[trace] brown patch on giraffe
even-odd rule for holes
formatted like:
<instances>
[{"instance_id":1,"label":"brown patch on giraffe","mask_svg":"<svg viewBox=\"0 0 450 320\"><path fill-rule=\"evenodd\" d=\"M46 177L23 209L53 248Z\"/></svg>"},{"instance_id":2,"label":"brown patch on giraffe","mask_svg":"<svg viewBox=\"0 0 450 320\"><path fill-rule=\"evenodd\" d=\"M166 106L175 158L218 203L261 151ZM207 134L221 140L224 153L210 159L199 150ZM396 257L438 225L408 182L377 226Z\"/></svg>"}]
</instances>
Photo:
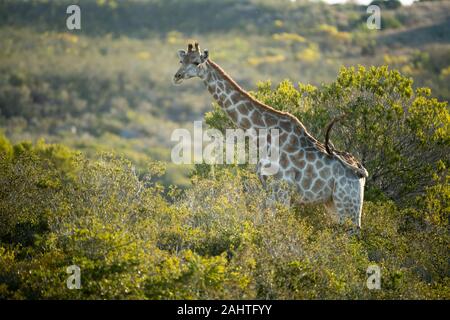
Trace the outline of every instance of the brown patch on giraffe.
<instances>
[{"instance_id":1,"label":"brown patch on giraffe","mask_svg":"<svg viewBox=\"0 0 450 320\"><path fill-rule=\"evenodd\" d=\"M280 135L279 136L279 144L280 146L284 144L286 141L288 137L288 134L285 132L284 132Z\"/></svg>"},{"instance_id":2,"label":"brown patch on giraffe","mask_svg":"<svg viewBox=\"0 0 450 320\"><path fill-rule=\"evenodd\" d=\"M252 114L251 119L252 117L253 124L257 125L258 126L265 126L265 123L263 121L262 115L259 111L255 110Z\"/></svg>"},{"instance_id":3,"label":"brown patch on giraffe","mask_svg":"<svg viewBox=\"0 0 450 320\"><path fill-rule=\"evenodd\" d=\"M287 135L289 136L288 137L286 141L286 145L285 150L289 149L291 151L287 151L291 153L292 153L299 150L299 146L297 137L292 133L291 133Z\"/></svg>"},{"instance_id":4,"label":"brown patch on giraffe","mask_svg":"<svg viewBox=\"0 0 450 320\"><path fill-rule=\"evenodd\" d=\"M294 153L298 148L298 147L293 145L289 143L287 143L285 148L284 146L284 150L289 153Z\"/></svg>"},{"instance_id":5,"label":"brown patch on giraffe","mask_svg":"<svg viewBox=\"0 0 450 320\"><path fill-rule=\"evenodd\" d=\"M240 122L239 124L241 128L247 129L251 128L251 124L249 120L245 117L243 117Z\"/></svg>"},{"instance_id":6,"label":"brown patch on giraffe","mask_svg":"<svg viewBox=\"0 0 450 320\"><path fill-rule=\"evenodd\" d=\"M295 126L294 127L294 131L293 131L296 136L300 136L303 135L303 131L301 127L297 125Z\"/></svg>"},{"instance_id":7,"label":"brown patch on giraffe","mask_svg":"<svg viewBox=\"0 0 450 320\"><path fill-rule=\"evenodd\" d=\"M246 115L250 112L249 111L245 105L246 104L240 104L237 108L237 109L240 114Z\"/></svg>"},{"instance_id":8,"label":"brown patch on giraffe","mask_svg":"<svg viewBox=\"0 0 450 320\"><path fill-rule=\"evenodd\" d=\"M294 179L298 182L301 180L302 174L300 170L295 170L294 173Z\"/></svg>"},{"instance_id":9,"label":"brown patch on giraffe","mask_svg":"<svg viewBox=\"0 0 450 320\"><path fill-rule=\"evenodd\" d=\"M355 178L355 174L351 171L349 170L345 170L345 176L348 178Z\"/></svg>"},{"instance_id":10,"label":"brown patch on giraffe","mask_svg":"<svg viewBox=\"0 0 450 320\"><path fill-rule=\"evenodd\" d=\"M303 176L302 181L302 186L304 190L309 190L309 187L310 189L312 183L312 179L306 176Z\"/></svg>"},{"instance_id":11,"label":"brown patch on giraffe","mask_svg":"<svg viewBox=\"0 0 450 320\"><path fill-rule=\"evenodd\" d=\"M288 158L286 154L286 153L282 152L284 153L281 153L279 162L280 164L283 169L287 168L287 167L289 163Z\"/></svg>"},{"instance_id":12,"label":"brown patch on giraffe","mask_svg":"<svg viewBox=\"0 0 450 320\"><path fill-rule=\"evenodd\" d=\"M289 132L292 130L292 126L290 122L285 120L284 121L280 121L280 124L279 124L282 129Z\"/></svg>"},{"instance_id":13,"label":"brown patch on giraffe","mask_svg":"<svg viewBox=\"0 0 450 320\"><path fill-rule=\"evenodd\" d=\"M221 89L223 91L225 91L225 87L223 83L220 81L217 82L217 87Z\"/></svg>"},{"instance_id":14,"label":"brown patch on giraffe","mask_svg":"<svg viewBox=\"0 0 450 320\"><path fill-rule=\"evenodd\" d=\"M300 144L305 147L308 146L309 146L309 144L306 138L304 137L302 137L298 140L300 140Z\"/></svg>"},{"instance_id":15,"label":"brown patch on giraffe","mask_svg":"<svg viewBox=\"0 0 450 320\"><path fill-rule=\"evenodd\" d=\"M222 92L219 96L219 98L223 105L224 102L227 98L227 96L223 93Z\"/></svg>"},{"instance_id":16,"label":"brown patch on giraffe","mask_svg":"<svg viewBox=\"0 0 450 320\"><path fill-rule=\"evenodd\" d=\"M229 98L231 102L234 106L236 103L236 101L240 101L238 99L238 95L236 91L232 92L228 94L228 100ZM229 92L228 90L227 92Z\"/></svg>"},{"instance_id":17,"label":"brown patch on giraffe","mask_svg":"<svg viewBox=\"0 0 450 320\"><path fill-rule=\"evenodd\" d=\"M301 169L305 168L306 164L306 161L304 160L300 160L296 158L295 158L293 159L292 160L293 164L299 169Z\"/></svg>"},{"instance_id":18,"label":"brown patch on giraffe","mask_svg":"<svg viewBox=\"0 0 450 320\"><path fill-rule=\"evenodd\" d=\"M219 105L219 106L223 108L224 106L224 102L221 100L217 100L217 102Z\"/></svg>"},{"instance_id":19,"label":"brown patch on giraffe","mask_svg":"<svg viewBox=\"0 0 450 320\"><path fill-rule=\"evenodd\" d=\"M230 108L228 107L232 106L232 104L230 100L228 99L227 99L224 101L224 105L222 105L226 108Z\"/></svg>"},{"instance_id":20,"label":"brown patch on giraffe","mask_svg":"<svg viewBox=\"0 0 450 320\"><path fill-rule=\"evenodd\" d=\"M207 88L210 93L210 94L214 95L215 91L215 87L212 85L208 85L208 87Z\"/></svg>"},{"instance_id":21,"label":"brown patch on giraffe","mask_svg":"<svg viewBox=\"0 0 450 320\"><path fill-rule=\"evenodd\" d=\"M289 140L288 142L293 145L298 146L299 142L299 141L296 135L291 133L289 136Z\"/></svg>"},{"instance_id":22,"label":"brown patch on giraffe","mask_svg":"<svg viewBox=\"0 0 450 320\"><path fill-rule=\"evenodd\" d=\"M323 166L324 165L322 161L319 159L318 162L317 160L315 165L317 170L321 169Z\"/></svg>"},{"instance_id":23,"label":"brown patch on giraffe","mask_svg":"<svg viewBox=\"0 0 450 320\"><path fill-rule=\"evenodd\" d=\"M316 160L316 156L314 152L306 152L306 160L310 162L314 162Z\"/></svg>"},{"instance_id":24,"label":"brown patch on giraffe","mask_svg":"<svg viewBox=\"0 0 450 320\"><path fill-rule=\"evenodd\" d=\"M232 92L230 96L229 97L229 98L233 104L237 104L235 103L240 100L240 95L237 91L233 91L235 92Z\"/></svg>"},{"instance_id":25,"label":"brown patch on giraffe","mask_svg":"<svg viewBox=\"0 0 450 320\"><path fill-rule=\"evenodd\" d=\"M267 143L270 144L271 142L271 135L270 130L267 134L266 139L267 139Z\"/></svg>"},{"instance_id":26,"label":"brown patch on giraffe","mask_svg":"<svg viewBox=\"0 0 450 320\"><path fill-rule=\"evenodd\" d=\"M313 192L317 192L321 190L325 184L325 182L323 180L319 179L317 179L314 184L312 190Z\"/></svg>"},{"instance_id":27,"label":"brown patch on giraffe","mask_svg":"<svg viewBox=\"0 0 450 320\"><path fill-rule=\"evenodd\" d=\"M236 123L238 119L238 114L235 110L231 109L232 110L227 110L228 114L232 120L232 121Z\"/></svg>"},{"instance_id":28,"label":"brown patch on giraffe","mask_svg":"<svg viewBox=\"0 0 450 320\"><path fill-rule=\"evenodd\" d=\"M254 105L250 102L245 102L244 104L246 107L248 111L249 112L254 109Z\"/></svg>"},{"instance_id":29,"label":"brown patch on giraffe","mask_svg":"<svg viewBox=\"0 0 450 320\"><path fill-rule=\"evenodd\" d=\"M234 87L227 82L225 82L224 87L225 87L225 91L228 92L233 92L231 91L237 92Z\"/></svg>"},{"instance_id":30,"label":"brown patch on giraffe","mask_svg":"<svg viewBox=\"0 0 450 320\"><path fill-rule=\"evenodd\" d=\"M308 177L315 178L316 176L315 169L314 171L314 166L311 164L307 164L305 171L305 175Z\"/></svg>"},{"instance_id":31,"label":"brown patch on giraffe","mask_svg":"<svg viewBox=\"0 0 450 320\"><path fill-rule=\"evenodd\" d=\"M323 168L320 172L320 177L323 179L328 179L330 177L331 171L329 167L327 167Z\"/></svg>"},{"instance_id":32,"label":"brown patch on giraffe","mask_svg":"<svg viewBox=\"0 0 450 320\"><path fill-rule=\"evenodd\" d=\"M298 150L298 145L297 145L293 143L292 144L290 139L288 139L286 147L284 147L284 150L287 152L292 153Z\"/></svg>"},{"instance_id":33,"label":"brown patch on giraffe","mask_svg":"<svg viewBox=\"0 0 450 320\"><path fill-rule=\"evenodd\" d=\"M274 116L268 113L264 113L263 117L266 125L267 127L271 127L277 125L278 121Z\"/></svg>"}]
</instances>

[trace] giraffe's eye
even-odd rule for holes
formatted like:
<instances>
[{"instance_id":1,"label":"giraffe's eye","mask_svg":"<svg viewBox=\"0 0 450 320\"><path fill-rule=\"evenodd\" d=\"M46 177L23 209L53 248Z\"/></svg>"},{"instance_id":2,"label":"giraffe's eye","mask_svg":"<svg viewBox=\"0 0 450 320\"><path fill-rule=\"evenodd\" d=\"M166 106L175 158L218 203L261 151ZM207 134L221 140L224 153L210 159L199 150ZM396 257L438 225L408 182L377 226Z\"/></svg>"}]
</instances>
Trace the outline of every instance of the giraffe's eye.
<instances>
[{"instance_id":1,"label":"giraffe's eye","mask_svg":"<svg viewBox=\"0 0 450 320\"><path fill-rule=\"evenodd\" d=\"M192 63L196 66L197 66L201 63L197 62Z\"/></svg>"}]
</instances>

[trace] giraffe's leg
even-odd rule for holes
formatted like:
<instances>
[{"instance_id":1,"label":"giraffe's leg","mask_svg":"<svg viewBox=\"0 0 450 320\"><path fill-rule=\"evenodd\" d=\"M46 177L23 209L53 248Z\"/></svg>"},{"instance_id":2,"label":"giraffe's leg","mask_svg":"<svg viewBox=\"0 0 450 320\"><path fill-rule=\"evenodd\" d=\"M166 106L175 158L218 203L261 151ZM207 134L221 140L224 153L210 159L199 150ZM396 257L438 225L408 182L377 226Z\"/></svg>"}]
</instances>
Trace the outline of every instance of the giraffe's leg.
<instances>
[{"instance_id":1,"label":"giraffe's leg","mask_svg":"<svg viewBox=\"0 0 450 320\"><path fill-rule=\"evenodd\" d=\"M360 182L357 184L358 192L357 190L358 195L357 208L357 215L356 220L357 218L357 225L359 230L361 227L361 219L363 206L364 196L365 178L360 178L358 181Z\"/></svg>"},{"instance_id":2,"label":"giraffe's leg","mask_svg":"<svg viewBox=\"0 0 450 320\"><path fill-rule=\"evenodd\" d=\"M355 227L359 229L361 225L361 217L363 197L363 193L364 183L363 179L348 179L344 182L342 182L343 179L337 181L335 189L333 193L333 201L338 217L340 224L344 223L346 219L350 219Z\"/></svg>"},{"instance_id":3,"label":"giraffe's leg","mask_svg":"<svg viewBox=\"0 0 450 320\"><path fill-rule=\"evenodd\" d=\"M291 196L289 188L286 182L281 181L277 180L273 180L268 184L268 188L269 196L266 201L266 206L271 209L272 213L276 212L275 211L275 207L276 203L282 204L282 205L290 209L291 201Z\"/></svg>"},{"instance_id":4,"label":"giraffe's leg","mask_svg":"<svg viewBox=\"0 0 450 320\"><path fill-rule=\"evenodd\" d=\"M331 200L325 203L324 204L326 210L332 218L335 223L338 223L339 221L338 217L338 213L335 205L333 201L334 200Z\"/></svg>"},{"instance_id":5,"label":"giraffe's leg","mask_svg":"<svg viewBox=\"0 0 450 320\"><path fill-rule=\"evenodd\" d=\"M257 164L256 169L256 173L263 187L263 188L267 190L267 184L268 176L262 174L262 170L261 170L264 163L261 162L263 161L259 161Z\"/></svg>"},{"instance_id":6,"label":"giraffe's leg","mask_svg":"<svg viewBox=\"0 0 450 320\"><path fill-rule=\"evenodd\" d=\"M267 175L264 170L268 168L277 169L278 164L271 161L267 159L263 159L258 162L256 170L257 175L264 188L269 194L266 200L266 208L269 208L272 213L275 213L275 206L277 202L289 208L291 204L291 195L288 183L280 179L282 176L278 170L275 171L278 172L274 175Z\"/></svg>"}]
</instances>

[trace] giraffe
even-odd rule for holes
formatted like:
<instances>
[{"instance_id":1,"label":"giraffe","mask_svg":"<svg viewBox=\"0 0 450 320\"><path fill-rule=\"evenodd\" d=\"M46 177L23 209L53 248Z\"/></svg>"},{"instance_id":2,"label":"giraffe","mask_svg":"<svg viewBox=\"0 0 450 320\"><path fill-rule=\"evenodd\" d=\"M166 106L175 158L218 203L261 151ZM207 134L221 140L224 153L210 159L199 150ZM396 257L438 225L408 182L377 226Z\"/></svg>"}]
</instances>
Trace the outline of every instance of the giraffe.
<instances>
[{"instance_id":1,"label":"giraffe","mask_svg":"<svg viewBox=\"0 0 450 320\"><path fill-rule=\"evenodd\" d=\"M257 100L244 90L218 65L209 58L208 50L201 52L198 43L188 45L188 50L177 50L181 66L172 79L174 84L180 84L183 80L197 77L201 79L209 92L235 125L239 128L246 130L279 129L279 146L278 171L273 177L274 183L284 181L295 189L296 202L300 204L317 204L322 203L338 222L343 223L348 217L359 230L361 224L361 218L365 180L368 176L368 172L357 159L348 153L336 150L329 142L329 133L336 119L328 125L325 144L321 143L310 134L302 123L294 116L286 112L279 111ZM267 177L263 174L261 169L268 165L261 158L256 167L256 172L264 187L271 187L266 185Z\"/></svg>"}]
</instances>

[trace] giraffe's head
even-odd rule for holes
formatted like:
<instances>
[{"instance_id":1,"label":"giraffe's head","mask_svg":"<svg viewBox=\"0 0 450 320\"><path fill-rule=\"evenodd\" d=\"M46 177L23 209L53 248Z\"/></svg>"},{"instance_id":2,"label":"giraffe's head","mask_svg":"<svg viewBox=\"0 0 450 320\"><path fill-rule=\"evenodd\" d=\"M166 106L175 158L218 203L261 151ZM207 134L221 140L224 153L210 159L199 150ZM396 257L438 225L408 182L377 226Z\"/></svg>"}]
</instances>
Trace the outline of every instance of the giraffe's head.
<instances>
[{"instance_id":1,"label":"giraffe's head","mask_svg":"<svg viewBox=\"0 0 450 320\"><path fill-rule=\"evenodd\" d=\"M208 58L208 51L206 50L202 53L197 42L193 45L189 43L187 52L184 50L178 50L178 55L180 62L181 66L175 74L173 78L173 84L179 84L185 79L189 79L195 77L202 77L205 72L203 64Z\"/></svg>"}]
</instances>

